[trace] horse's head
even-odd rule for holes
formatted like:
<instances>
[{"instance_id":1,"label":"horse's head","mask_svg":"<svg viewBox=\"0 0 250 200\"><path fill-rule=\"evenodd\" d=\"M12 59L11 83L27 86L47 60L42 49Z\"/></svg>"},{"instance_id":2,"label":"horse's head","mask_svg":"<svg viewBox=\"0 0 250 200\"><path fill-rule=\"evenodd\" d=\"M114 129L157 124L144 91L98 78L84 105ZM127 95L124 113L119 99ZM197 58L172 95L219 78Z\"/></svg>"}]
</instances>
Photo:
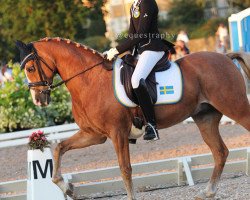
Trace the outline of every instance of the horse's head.
<instances>
[{"instance_id":1,"label":"horse's head","mask_svg":"<svg viewBox=\"0 0 250 200\"><path fill-rule=\"evenodd\" d=\"M28 86L29 86L33 101L34 104L40 106L47 106L50 102L50 94L51 86L53 81L53 77L56 72L56 67L53 61L45 52L39 51L36 49L32 43L26 44L20 41L16 41L16 45L20 52L21 65L21 69L25 71L26 76L28 80ZM41 55L38 55L38 51L39 53Z\"/></svg>"}]
</instances>

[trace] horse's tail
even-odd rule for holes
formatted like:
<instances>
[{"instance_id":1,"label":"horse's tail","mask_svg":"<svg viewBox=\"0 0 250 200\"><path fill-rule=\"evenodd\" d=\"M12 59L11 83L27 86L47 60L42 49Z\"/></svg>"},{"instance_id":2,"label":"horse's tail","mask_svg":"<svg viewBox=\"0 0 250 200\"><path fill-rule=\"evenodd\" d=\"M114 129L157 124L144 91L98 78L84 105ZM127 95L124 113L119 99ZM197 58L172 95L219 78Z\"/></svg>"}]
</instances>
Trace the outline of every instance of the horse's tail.
<instances>
[{"instance_id":1,"label":"horse's tail","mask_svg":"<svg viewBox=\"0 0 250 200\"><path fill-rule=\"evenodd\" d=\"M250 79L250 54L242 52L238 53L230 53L226 54L227 56L233 60L234 59L236 59L238 61L241 66L243 70L246 74L249 79Z\"/></svg>"}]
</instances>

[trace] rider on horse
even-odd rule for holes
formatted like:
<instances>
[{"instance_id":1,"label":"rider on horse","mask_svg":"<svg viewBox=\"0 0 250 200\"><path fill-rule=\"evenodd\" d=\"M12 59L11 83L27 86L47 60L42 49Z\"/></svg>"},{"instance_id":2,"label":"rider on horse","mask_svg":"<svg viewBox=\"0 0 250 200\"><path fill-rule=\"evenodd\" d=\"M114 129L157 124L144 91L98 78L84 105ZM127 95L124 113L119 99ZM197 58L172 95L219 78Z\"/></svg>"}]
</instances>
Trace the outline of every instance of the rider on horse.
<instances>
[{"instance_id":1,"label":"rider on horse","mask_svg":"<svg viewBox=\"0 0 250 200\"><path fill-rule=\"evenodd\" d=\"M119 45L115 48L111 48L107 53L107 59L112 60L116 55L121 54L128 50L139 53L139 59L132 77L132 86L144 115L147 122L146 130L145 131L144 140L158 140L159 138L158 131L156 125L156 121L155 117L154 106L145 81L157 62L163 57L166 51L172 50L173 46L172 44L162 39L159 32L157 22L159 9L155 0L135 0L131 8L130 13L131 14L129 32L128 37L125 42Z\"/></svg>"}]
</instances>

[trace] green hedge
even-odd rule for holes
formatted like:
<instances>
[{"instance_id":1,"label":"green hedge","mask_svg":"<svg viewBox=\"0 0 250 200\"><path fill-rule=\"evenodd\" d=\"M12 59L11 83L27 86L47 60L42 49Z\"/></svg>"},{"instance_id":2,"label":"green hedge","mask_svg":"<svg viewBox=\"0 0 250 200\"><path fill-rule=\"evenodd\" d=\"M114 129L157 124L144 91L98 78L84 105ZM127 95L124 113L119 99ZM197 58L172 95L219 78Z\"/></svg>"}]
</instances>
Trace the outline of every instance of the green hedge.
<instances>
[{"instance_id":1,"label":"green hedge","mask_svg":"<svg viewBox=\"0 0 250 200\"><path fill-rule=\"evenodd\" d=\"M51 93L52 102L48 107L44 108L38 107L33 104L32 100L31 95L25 83L25 74L20 71L19 64L15 64L9 63L9 66L12 68L14 81L10 82L6 82L0 86L0 132L8 132L27 129L36 128L53 125L60 124L67 122L72 122L71 108L70 97L67 91L65 86L61 86Z\"/></svg>"}]
</instances>

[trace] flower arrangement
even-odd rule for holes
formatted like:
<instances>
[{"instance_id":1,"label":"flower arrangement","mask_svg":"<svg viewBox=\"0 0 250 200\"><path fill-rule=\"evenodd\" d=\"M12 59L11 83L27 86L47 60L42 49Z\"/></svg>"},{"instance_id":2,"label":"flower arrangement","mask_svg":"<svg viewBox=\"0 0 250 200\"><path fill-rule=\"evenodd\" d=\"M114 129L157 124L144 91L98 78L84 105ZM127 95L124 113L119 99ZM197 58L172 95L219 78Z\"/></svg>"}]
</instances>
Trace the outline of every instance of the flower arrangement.
<instances>
[{"instance_id":1,"label":"flower arrangement","mask_svg":"<svg viewBox=\"0 0 250 200\"><path fill-rule=\"evenodd\" d=\"M34 132L29 136L29 144L28 142L29 149L33 150L35 149L39 149L43 152L45 148L50 146L50 142L49 142L44 134L44 132L39 130L40 131Z\"/></svg>"}]
</instances>

